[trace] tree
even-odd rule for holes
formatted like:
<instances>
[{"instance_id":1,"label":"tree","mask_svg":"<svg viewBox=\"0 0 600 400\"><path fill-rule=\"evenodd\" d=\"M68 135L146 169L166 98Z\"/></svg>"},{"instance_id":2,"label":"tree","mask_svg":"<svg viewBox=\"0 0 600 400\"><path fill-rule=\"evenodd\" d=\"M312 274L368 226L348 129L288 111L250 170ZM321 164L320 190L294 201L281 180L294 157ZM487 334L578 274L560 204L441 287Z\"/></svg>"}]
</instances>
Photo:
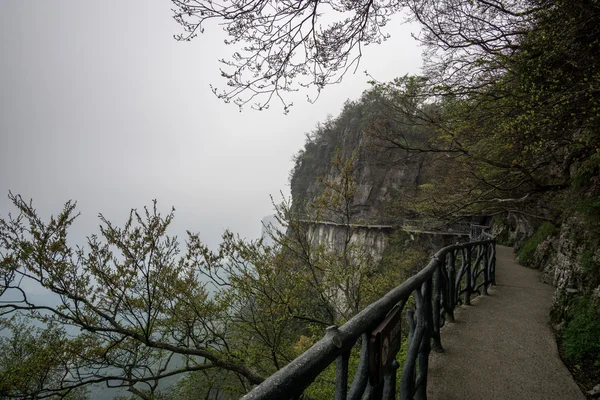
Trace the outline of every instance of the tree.
<instances>
[{"instance_id":1,"label":"tree","mask_svg":"<svg viewBox=\"0 0 600 400\"><path fill-rule=\"evenodd\" d=\"M517 212L544 218L554 218L561 206L551 201L571 186L573 171L596 154L599 137L596 121L599 101L597 65L599 7L595 2L567 3L537 3L525 13L502 11L509 18L526 18L525 31L509 46L492 47L482 38L476 40L473 32L488 32L469 27L471 13L459 8L445 8L447 3L443 2L421 12L420 18L440 19L438 24L431 24L430 48L435 48L448 57L429 63L428 75L418 82L413 78L402 78L390 83L376 84L375 89L383 100L379 121L373 124L369 132L386 144L402 148L413 154L426 153L436 157L436 166L428 172L430 181L423 189L423 200L429 203L431 212L447 216ZM475 63L457 67L461 62L469 63L470 57L455 56L465 51L480 56ZM423 140L415 142L414 133L421 126ZM497 35L500 41L491 43L508 43L503 35ZM478 3L462 4L469 10ZM465 19L459 19L457 14L464 14ZM481 18L480 24L490 22ZM451 76L446 76L447 71L453 71ZM436 47L435 40L443 45ZM442 7L438 14L432 12Z\"/></svg>"},{"instance_id":2,"label":"tree","mask_svg":"<svg viewBox=\"0 0 600 400\"><path fill-rule=\"evenodd\" d=\"M7 336L0 337L0 399L7 399L13 398L34 399L45 387L58 385L62 378L63 366L71 362L74 355L79 349L69 346L63 339L65 335L64 328L51 323L46 329L33 327L21 318L16 316L10 319L0 321L0 331ZM70 400L88 399L86 388L70 388L57 393L60 397Z\"/></svg>"},{"instance_id":3,"label":"tree","mask_svg":"<svg viewBox=\"0 0 600 400\"><path fill-rule=\"evenodd\" d=\"M390 38L384 30L394 14L405 11L409 19L421 24L422 32L416 37L426 48L426 73L438 93L466 93L494 82L510 67L504 62L518 52L524 39L534 28L540 17L555 10L560 4L553 1L487 0L468 1L456 0L420 0L286 1L243 0L223 1L173 0L175 19L185 31L175 37L179 40L192 40L212 19L221 23L229 38L226 43L235 46L232 58L221 61L226 68L221 71L229 89L214 92L221 98L241 106L250 102L257 109L267 108L272 99L278 99L286 112L292 104L285 99L286 92L312 87L318 93L327 85L339 82L347 71L358 66L363 45L379 43Z\"/></svg>"},{"instance_id":4,"label":"tree","mask_svg":"<svg viewBox=\"0 0 600 400\"><path fill-rule=\"evenodd\" d=\"M248 43L227 64L230 69L226 74L232 91L220 93L222 98L242 104L256 100L258 109L278 96L287 109L283 96L285 91L313 85L319 90L343 76L347 61L360 56L360 46L386 37L382 30L393 14L405 10L423 29L418 37L426 50L424 77L410 89L403 80L376 90L393 110L371 130L394 146L406 147L404 135L409 131L428 135L426 148L412 146L418 152L446 154L473 171L470 193L478 194L465 202L478 205L495 203L492 213L509 198L530 205L536 202L524 196L539 193L541 197L569 186L569 170L594 152L598 97L598 40L599 13L597 2L518 1L408 0L404 1L300 2L228 2L176 1L175 18L189 31L179 39L191 39L210 18L224 21L226 30L235 43ZM463 204L456 207L456 212L466 209ZM402 130L397 129L399 123L405 124Z\"/></svg>"},{"instance_id":5,"label":"tree","mask_svg":"<svg viewBox=\"0 0 600 400\"><path fill-rule=\"evenodd\" d=\"M0 343L6 357L0 359L0 391L6 398L44 398L56 396L79 397L88 385L95 384L124 388L137 397L146 399L163 397L160 384L164 379L180 375L186 377L177 390L201 389L207 395L239 396L300 354L319 338L327 326L341 323L367 304L361 298L362 288L355 280L364 281L365 268L357 265L360 246L348 240L342 258L333 250L315 242L311 228L287 202L278 207L278 217L286 227L286 232L273 232L275 246L266 246L260 241L246 241L227 231L217 251L210 250L200 240L198 234L188 233L184 251L167 230L174 216L173 210L164 217L155 205L140 212L133 210L122 228L101 216L100 236L89 236L85 247L69 247L68 229L77 216L74 202L67 202L61 213L46 222L39 217L31 203L10 194L19 215L0 219L0 318L9 333ZM54 304L31 293L53 294ZM373 265L368 265L370 275L375 273Z\"/></svg>"},{"instance_id":6,"label":"tree","mask_svg":"<svg viewBox=\"0 0 600 400\"><path fill-rule=\"evenodd\" d=\"M197 235L189 234L186 254L181 257L177 240L167 235L166 230L173 218L172 212L163 218L155 206L140 213L133 210L123 228L116 227L101 215L101 238L93 235L88 238L87 248L70 248L67 243L67 230L75 218L75 204L69 201L61 213L46 223L36 213L31 203L10 195L20 215L0 220L0 261L3 283L1 294L5 299L0 306L1 316L20 314L40 324L49 332L59 336L60 349L69 356L69 360L51 367L60 370L55 375L62 379L39 388L36 396L42 398L66 392L94 383L125 387L134 393L153 392L161 379L181 372L220 369L230 371L252 384L261 382L263 377L245 365L228 349L232 316L219 298L211 298L205 283L198 280L198 269L203 267L210 271L226 255L212 253L200 242ZM58 305L38 304L26 288L37 287L55 295ZM55 331L56 326L77 332Z\"/></svg>"},{"instance_id":7,"label":"tree","mask_svg":"<svg viewBox=\"0 0 600 400\"><path fill-rule=\"evenodd\" d=\"M179 40L190 40L203 31L206 24L211 20L219 20L230 38L226 42L236 48L230 60L220 60L227 69L220 72L227 81L228 89L221 91L213 90L219 97L227 102L232 101L240 107L248 103L258 109L267 108L273 99L280 102L286 113L293 104L285 99L286 92L296 91L300 88L315 88L317 94L327 85L339 82L345 73L358 67L362 46L383 41L390 37L382 31L393 14L400 10L402 2L393 0L383 2L371 0L335 1L312 0L290 1L245 0L223 1L173 0L174 18L184 28L184 33L175 36Z\"/></svg>"}]
</instances>

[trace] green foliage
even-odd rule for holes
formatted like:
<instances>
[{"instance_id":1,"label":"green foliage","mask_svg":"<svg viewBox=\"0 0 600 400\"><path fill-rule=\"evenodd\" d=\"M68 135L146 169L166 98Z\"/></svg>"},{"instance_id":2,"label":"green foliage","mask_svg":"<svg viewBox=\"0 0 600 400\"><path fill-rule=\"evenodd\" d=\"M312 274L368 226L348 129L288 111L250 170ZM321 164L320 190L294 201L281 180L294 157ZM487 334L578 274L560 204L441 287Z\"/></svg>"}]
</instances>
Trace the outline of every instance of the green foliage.
<instances>
[{"instance_id":1,"label":"green foliage","mask_svg":"<svg viewBox=\"0 0 600 400\"><path fill-rule=\"evenodd\" d=\"M582 162L573 177L572 183L575 187L580 189L588 186L592 180L600 175L600 153L595 153Z\"/></svg>"},{"instance_id":2,"label":"green foliage","mask_svg":"<svg viewBox=\"0 0 600 400\"><path fill-rule=\"evenodd\" d=\"M544 222L530 238L524 243L522 247L517 254L518 262L523 265L530 266L533 261L533 257L538 245L542 243L546 238L555 234L557 230L557 228L549 222Z\"/></svg>"},{"instance_id":3,"label":"green foliage","mask_svg":"<svg viewBox=\"0 0 600 400\"><path fill-rule=\"evenodd\" d=\"M496 237L496 242L501 245L512 247L514 244L514 240L510 236L510 232L508 228L505 223L504 219L500 216L495 216L492 220L491 225L495 230L500 232Z\"/></svg>"},{"instance_id":4,"label":"green foliage","mask_svg":"<svg viewBox=\"0 0 600 400\"><path fill-rule=\"evenodd\" d=\"M62 213L46 222L39 217L32 205L18 196L10 196L20 215L16 218L0 219L0 278L7 289L24 289L17 292L27 297L27 285L37 285L45 294L57 296L61 301L58 306L46 306L41 313L36 302L9 298L0 306L5 316L23 314L28 324L36 323L58 328L30 339L22 328L18 343L1 342L8 357L0 367L0 388L23 397L32 390L43 396L50 396L94 382L109 382L143 398L163 398L157 384L164 378L179 374L186 375L173 390L181 399L193 393L218 393L231 397L240 396L261 380L287 364L322 337L326 326L342 324L370 303L401 282L402 277L393 274L420 260L417 254L408 253L403 261L399 255L388 255L389 261L382 270L374 263L371 249L353 240L354 230L347 227L341 250L314 242L311 228L287 201L277 207L279 219L287 230L271 233L276 245L266 246L260 241L246 241L226 231L219 248L213 251L201 242L198 234L188 233L185 252L181 256L178 241L166 233L175 214L160 215L156 205L141 212L133 210L122 228L101 216L101 236L90 236L87 247L73 249L67 245L68 228L76 217L74 203L67 203ZM338 154L332 162L339 175L322 181L325 189L316 206L340 216L341 224L348 224L354 193L353 172L354 160ZM9 350L19 343L26 344L34 355L18 359ZM50 373L55 379L36 386L32 380ZM77 334L68 335L63 326L76 328ZM15 380L10 371L19 371L23 381Z\"/></svg>"},{"instance_id":5,"label":"green foliage","mask_svg":"<svg viewBox=\"0 0 600 400\"><path fill-rule=\"evenodd\" d=\"M573 210L581 213L587 216L596 216L596 217L600 215L600 197L588 197L577 201L573 206Z\"/></svg>"},{"instance_id":6,"label":"green foliage","mask_svg":"<svg viewBox=\"0 0 600 400\"><path fill-rule=\"evenodd\" d=\"M583 361L584 359L595 361L596 365L600 365L600 325L600 306L594 302L590 296L581 296L573 301L568 312L569 316L562 334L563 344L566 357L573 361Z\"/></svg>"},{"instance_id":7,"label":"green foliage","mask_svg":"<svg viewBox=\"0 0 600 400\"><path fill-rule=\"evenodd\" d=\"M382 272L381 276L382 280L376 283L377 286L382 286L386 292L401 283L427 265L431 256L430 249L423 247L412 240L409 234L401 230L396 230L388 239L388 245L384 253L379 267Z\"/></svg>"},{"instance_id":8,"label":"green foliage","mask_svg":"<svg viewBox=\"0 0 600 400\"><path fill-rule=\"evenodd\" d=\"M594 250L585 250L582 254L580 258L580 264L584 271L584 274L586 286L593 289L600 285L600 262L594 258Z\"/></svg>"},{"instance_id":9,"label":"green foliage","mask_svg":"<svg viewBox=\"0 0 600 400\"><path fill-rule=\"evenodd\" d=\"M242 386L240 381L235 379L235 376L223 370L208 370L204 371L198 371L187 374L172 387L164 391L158 399L156 395L153 399L177 400L186 400L228 398L235 398L249 389Z\"/></svg>"},{"instance_id":10,"label":"green foliage","mask_svg":"<svg viewBox=\"0 0 600 400\"><path fill-rule=\"evenodd\" d=\"M600 271L600 263L594 259L594 252L591 250L587 250L582 253L580 260L580 263L584 270L593 273Z\"/></svg>"},{"instance_id":11,"label":"green foliage","mask_svg":"<svg viewBox=\"0 0 600 400\"><path fill-rule=\"evenodd\" d=\"M33 327L28 325L23 318L15 317L8 319L0 320L0 330L3 335L0 339L0 398L36 398L47 385L55 385L61 380L62 364L74 361L73 352L82 350L77 344L77 340L68 340L63 329L53 324L44 328ZM67 390L57 393L69 400L80 400L89 398L86 388L78 388L74 390Z\"/></svg>"}]
</instances>

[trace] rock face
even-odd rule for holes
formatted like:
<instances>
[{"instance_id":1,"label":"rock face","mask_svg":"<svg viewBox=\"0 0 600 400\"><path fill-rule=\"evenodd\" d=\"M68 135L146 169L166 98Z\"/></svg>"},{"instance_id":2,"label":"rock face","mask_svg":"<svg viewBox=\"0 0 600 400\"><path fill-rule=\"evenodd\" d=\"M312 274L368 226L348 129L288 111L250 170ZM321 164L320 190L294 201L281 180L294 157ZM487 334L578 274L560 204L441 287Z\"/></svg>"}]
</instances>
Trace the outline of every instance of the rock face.
<instances>
[{"instance_id":1,"label":"rock face","mask_svg":"<svg viewBox=\"0 0 600 400\"><path fill-rule=\"evenodd\" d=\"M492 234L498 238L504 243L517 249L519 249L525 240L532 236L535 231L534 226L529 219L519 214L513 213L509 213L506 218L502 223L494 223L492 227Z\"/></svg>"},{"instance_id":2,"label":"rock face","mask_svg":"<svg viewBox=\"0 0 600 400\"><path fill-rule=\"evenodd\" d=\"M600 298L600 285L595 286L594 282L586 279L588 272L585 264L600 263L600 247L590 247L589 231L580 219L572 217L562 224L558 234L545 240L538 246L534 255L534 266L542 271L542 281L554 285L557 289L555 296L555 303L563 296L570 296L575 294L590 293Z\"/></svg>"},{"instance_id":3,"label":"rock face","mask_svg":"<svg viewBox=\"0 0 600 400\"><path fill-rule=\"evenodd\" d=\"M543 241L537 248L534 257L533 266L542 271L541 279L545 283L550 284L554 284L556 249L558 241L556 238L550 238Z\"/></svg>"},{"instance_id":4,"label":"rock face","mask_svg":"<svg viewBox=\"0 0 600 400\"><path fill-rule=\"evenodd\" d=\"M399 228L395 227L368 227L353 227L350 231L350 240L349 244L354 245L363 249L367 249L372 260L377 263L381 260L388 246L390 237ZM309 227L309 232L313 245L324 245L329 249L337 251L341 251L344 247L344 242L348 233L346 226L333 224L322 223L320 224L314 224ZM416 246L426 251L432 255L440 248L454 244L459 241L466 240L466 237L462 237L450 235L435 235L423 233L412 233L406 232L406 246Z\"/></svg>"},{"instance_id":5,"label":"rock face","mask_svg":"<svg viewBox=\"0 0 600 400\"><path fill-rule=\"evenodd\" d=\"M588 395L592 397L600 397L600 384L596 384L592 389L587 392Z\"/></svg>"},{"instance_id":6,"label":"rock face","mask_svg":"<svg viewBox=\"0 0 600 400\"><path fill-rule=\"evenodd\" d=\"M392 231L391 229L354 228L351 232L349 244L359 246L362 248L368 249L369 255L376 263L380 261L388 244L388 238ZM338 250L342 249L347 235L346 227L336 225L320 224L310 225L309 234L312 239L313 245L325 245L328 249Z\"/></svg>"},{"instance_id":7,"label":"rock face","mask_svg":"<svg viewBox=\"0 0 600 400\"><path fill-rule=\"evenodd\" d=\"M292 197L295 205L300 207L317 199L324 189L323 181L335 181L340 175L339 166L335 165L336 153L344 160L355 159L352 171L353 197L351 206L352 222L360 221L372 223L394 223L387 215L385 204L395 196L405 196L413 193L422 180L424 171L424 156L417 155L408 157L404 151L398 148L386 148L373 145L374 140L360 130L360 126L353 126L350 119L348 127L340 122L335 128L306 142L305 148L296 158L296 164L290 178ZM324 219L338 222L334 215L325 215Z\"/></svg>"}]
</instances>

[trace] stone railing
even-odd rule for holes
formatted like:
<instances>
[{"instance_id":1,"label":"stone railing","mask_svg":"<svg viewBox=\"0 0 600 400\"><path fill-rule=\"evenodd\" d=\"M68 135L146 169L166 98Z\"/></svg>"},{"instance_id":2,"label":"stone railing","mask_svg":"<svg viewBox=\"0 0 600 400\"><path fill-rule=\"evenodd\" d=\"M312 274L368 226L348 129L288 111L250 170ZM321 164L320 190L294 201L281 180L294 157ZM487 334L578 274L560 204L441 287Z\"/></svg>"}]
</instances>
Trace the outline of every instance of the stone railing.
<instances>
[{"instance_id":1,"label":"stone railing","mask_svg":"<svg viewBox=\"0 0 600 400\"><path fill-rule=\"evenodd\" d=\"M446 321L454 321L454 308L460 304L470 304L470 298L475 293L486 295L488 287L495 284L495 241L490 239L445 247L435 254L427 266L339 327L333 326L328 328L324 337L304 353L249 392L243 399L300 399L308 386L327 368L334 363L336 368L335 391L335 400L360 399L395 399L398 391L401 399L426 399L428 360L430 350L443 351L440 329ZM356 346L360 347L360 360L354 377L350 381L349 370L349 361L352 349ZM407 343L406 356L401 367L395 357L403 342ZM408 335L403 341L401 328L403 319L408 323ZM400 385L396 388L397 372L402 366Z\"/></svg>"}]
</instances>

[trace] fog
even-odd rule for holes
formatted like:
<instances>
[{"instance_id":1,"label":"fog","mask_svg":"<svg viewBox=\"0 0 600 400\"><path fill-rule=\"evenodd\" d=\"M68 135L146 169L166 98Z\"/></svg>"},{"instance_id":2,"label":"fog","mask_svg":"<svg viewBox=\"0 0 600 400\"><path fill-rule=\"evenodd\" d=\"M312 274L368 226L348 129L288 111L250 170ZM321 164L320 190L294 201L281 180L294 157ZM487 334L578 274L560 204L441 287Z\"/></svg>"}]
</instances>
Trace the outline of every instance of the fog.
<instances>
[{"instance_id":1,"label":"fog","mask_svg":"<svg viewBox=\"0 0 600 400\"><path fill-rule=\"evenodd\" d=\"M181 237L186 230L197 231L210 247L216 246L224 229L228 228L246 238L258 238L261 231L261 218L273 213L269 195L288 194L288 176L294 154L303 146L304 136L329 114L337 115L346 99L356 99L368 85L364 69L380 81L410 73L418 73L421 65L421 51L410 35L417 28L400 24L400 18L389 29L392 39L379 46L367 46L358 73L346 76L343 83L326 88L316 104L305 102L306 93L298 93L288 116L276 104L267 111L239 110L235 105L225 104L211 93L209 84L222 88L226 83L220 76L218 59L228 57L233 51L223 43L224 35L219 26L213 26L192 42L176 42L172 35L182 31L172 18L171 5L166 1L29 1L3 0L0 4L0 216L14 210L7 197L9 191L31 199L43 218L59 211L66 200L76 200L81 214L72 230L73 242L81 243L87 235L98 231L98 212L116 222L123 222L130 208L140 208L156 199L163 213L175 206L176 215L171 232Z\"/></svg>"}]
</instances>

